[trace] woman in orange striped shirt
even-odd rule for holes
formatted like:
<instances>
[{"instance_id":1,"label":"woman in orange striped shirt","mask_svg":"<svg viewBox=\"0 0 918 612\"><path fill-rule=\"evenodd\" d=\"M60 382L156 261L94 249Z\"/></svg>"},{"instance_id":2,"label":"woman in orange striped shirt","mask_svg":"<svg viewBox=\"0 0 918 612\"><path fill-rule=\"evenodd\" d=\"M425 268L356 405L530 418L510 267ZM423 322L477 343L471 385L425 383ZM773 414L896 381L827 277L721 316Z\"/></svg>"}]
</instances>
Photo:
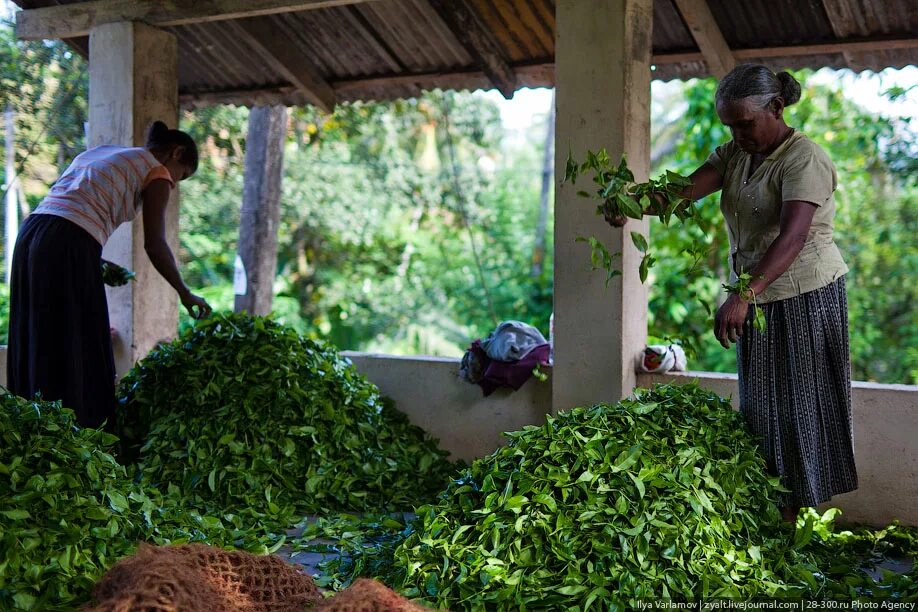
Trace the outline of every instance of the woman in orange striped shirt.
<instances>
[{"instance_id":1,"label":"woman in orange striped shirt","mask_svg":"<svg viewBox=\"0 0 918 612\"><path fill-rule=\"evenodd\" d=\"M29 399L39 392L45 400L62 400L63 406L73 409L81 427L98 427L105 422L113 424L115 403L115 373L107 305L101 270L101 249L116 228L142 214L145 250L155 268L177 292L182 303L195 319L206 316L212 311L202 298L193 294L184 283L166 237L166 212L172 188L197 170L198 150L191 136L157 121L152 124L144 147L130 148L106 145L93 148L77 156L52 187L45 199L27 218L18 235L12 265L7 373L9 391Z\"/></svg>"}]
</instances>

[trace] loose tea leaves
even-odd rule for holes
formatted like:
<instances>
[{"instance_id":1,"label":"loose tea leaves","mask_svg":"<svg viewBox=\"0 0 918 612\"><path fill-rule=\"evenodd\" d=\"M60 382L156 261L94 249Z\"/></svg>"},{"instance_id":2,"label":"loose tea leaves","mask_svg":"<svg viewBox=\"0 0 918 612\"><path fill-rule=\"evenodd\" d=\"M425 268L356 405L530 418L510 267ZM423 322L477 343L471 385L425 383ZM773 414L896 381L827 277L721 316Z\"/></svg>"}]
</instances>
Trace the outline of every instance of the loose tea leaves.
<instances>
[{"instance_id":1,"label":"loose tea leaves","mask_svg":"<svg viewBox=\"0 0 918 612\"><path fill-rule=\"evenodd\" d=\"M421 508L415 530L395 552L392 571L383 578L400 585L404 594L455 610L533 607L573 610L599 609L632 610L644 598L696 599L702 597L792 596L807 590L813 576L808 557L792 546L789 527L783 526L775 503L779 482L767 474L765 462L740 416L726 401L695 386L659 386L616 404L579 408L548 418L545 425L507 434L509 444L477 462L453 482L437 504Z\"/></svg>"},{"instance_id":2,"label":"loose tea leaves","mask_svg":"<svg viewBox=\"0 0 918 612\"><path fill-rule=\"evenodd\" d=\"M100 430L76 427L73 411L61 407L60 402L30 401L6 393L0 396L0 572L0 609L41 610L72 610L87 600L94 582L118 559L133 552L139 540L162 544L202 541L217 545L234 545L263 553L260 541L218 519L168 503L158 491L137 485L111 454L117 438Z\"/></svg>"},{"instance_id":3,"label":"loose tea leaves","mask_svg":"<svg viewBox=\"0 0 918 612\"><path fill-rule=\"evenodd\" d=\"M434 499L449 480L455 468L427 435L380 397L378 389L358 373L333 347L302 337L292 329L265 318L237 314L216 316L195 326L173 342L160 344L121 381L119 418L126 437L144 443L139 455L143 481L152 486L175 486L183 495L182 503L201 509L214 509L286 528L306 514L322 510L405 510Z\"/></svg>"},{"instance_id":4,"label":"loose tea leaves","mask_svg":"<svg viewBox=\"0 0 918 612\"><path fill-rule=\"evenodd\" d=\"M107 285L115 287L122 286L135 279L136 275L135 273L121 266L108 261L103 260L101 265L103 282Z\"/></svg>"}]
</instances>

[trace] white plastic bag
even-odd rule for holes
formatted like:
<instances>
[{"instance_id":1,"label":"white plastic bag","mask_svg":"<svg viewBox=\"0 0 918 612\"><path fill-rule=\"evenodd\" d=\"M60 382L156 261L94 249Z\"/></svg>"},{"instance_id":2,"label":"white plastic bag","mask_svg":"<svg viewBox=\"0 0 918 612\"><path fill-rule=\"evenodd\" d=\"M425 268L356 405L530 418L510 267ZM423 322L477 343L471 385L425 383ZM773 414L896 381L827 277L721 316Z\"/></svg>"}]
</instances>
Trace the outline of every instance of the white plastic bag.
<instances>
[{"instance_id":1,"label":"white plastic bag","mask_svg":"<svg viewBox=\"0 0 918 612\"><path fill-rule=\"evenodd\" d=\"M681 346L676 344L669 345L652 345L645 348L639 360L639 369L644 372L650 372L657 373L671 371L686 371L687 362L685 353Z\"/></svg>"}]
</instances>

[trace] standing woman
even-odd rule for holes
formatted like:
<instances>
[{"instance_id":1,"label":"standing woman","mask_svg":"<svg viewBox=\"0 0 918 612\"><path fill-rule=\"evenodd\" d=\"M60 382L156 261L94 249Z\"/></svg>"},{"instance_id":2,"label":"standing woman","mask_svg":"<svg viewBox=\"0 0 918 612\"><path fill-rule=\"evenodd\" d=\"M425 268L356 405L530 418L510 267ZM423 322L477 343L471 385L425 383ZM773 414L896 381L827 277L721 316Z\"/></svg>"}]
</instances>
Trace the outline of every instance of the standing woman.
<instances>
[{"instance_id":1,"label":"standing woman","mask_svg":"<svg viewBox=\"0 0 918 612\"><path fill-rule=\"evenodd\" d=\"M30 399L38 392L45 400L62 400L63 405L74 410L80 427L98 427L104 422L113 423L115 404L115 371L106 298L101 269L102 247L118 226L135 218L142 211L145 250L157 271L177 292L183 305L195 319L208 315L211 309L203 299L193 294L183 282L174 257L166 239L166 210L173 187L196 171L198 163L197 147L189 135L157 121L150 126L145 147L129 148L107 145L96 147L78 155L53 186L44 200L26 219L18 235L12 265L7 373L9 391Z\"/></svg>"},{"instance_id":2,"label":"standing woman","mask_svg":"<svg viewBox=\"0 0 918 612\"><path fill-rule=\"evenodd\" d=\"M800 100L801 85L787 71L776 74L763 65L747 64L735 67L721 82L716 93L716 109L721 122L730 129L733 139L719 147L691 177L692 185L682 195L693 201L722 189L720 206L729 232L731 283L744 271L753 278L745 295L731 294L715 315L714 334L725 348L736 342L741 411L753 433L759 438L770 467L789 491L778 500L784 520L794 521L801 507L811 507L857 488L850 395L850 373L845 275L848 269L833 239L834 196L837 180L833 163L819 146L784 122L783 108ZM767 326L764 332L753 329L753 299L764 311ZM618 226L624 219L607 219Z\"/></svg>"}]
</instances>

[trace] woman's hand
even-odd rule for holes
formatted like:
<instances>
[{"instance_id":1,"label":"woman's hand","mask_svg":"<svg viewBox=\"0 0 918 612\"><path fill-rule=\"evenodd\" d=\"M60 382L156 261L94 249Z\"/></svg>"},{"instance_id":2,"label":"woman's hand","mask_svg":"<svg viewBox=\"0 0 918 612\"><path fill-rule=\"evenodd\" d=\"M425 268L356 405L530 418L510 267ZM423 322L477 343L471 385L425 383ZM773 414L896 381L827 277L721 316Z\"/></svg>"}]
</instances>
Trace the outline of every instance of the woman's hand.
<instances>
[{"instance_id":1,"label":"woman's hand","mask_svg":"<svg viewBox=\"0 0 918 612\"><path fill-rule=\"evenodd\" d=\"M604 212L604 218L612 227L619 228L623 227L627 221L627 217L623 215L613 216L608 213Z\"/></svg>"},{"instance_id":2,"label":"woman's hand","mask_svg":"<svg viewBox=\"0 0 918 612\"><path fill-rule=\"evenodd\" d=\"M190 291L180 296L181 302L193 319L202 319L208 317L212 312L212 310L208 303L201 297L193 294ZM195 307L197 307L197 312L195 311Z\"/></svg>"},{"instance_id":3,"label":"woman's hand","mask_svg":"<svg viewBox=\"0 0 918 612\"><path fill-rule=\"evenodd\" d=\"M749 307L749 303L743 300L737 294L731 294L717 312L715 316L714 329L715 336L724 348L730 348L730 342L737 342L738 338L742 336L745 322Z\"/></svg>"}]
</instances>

